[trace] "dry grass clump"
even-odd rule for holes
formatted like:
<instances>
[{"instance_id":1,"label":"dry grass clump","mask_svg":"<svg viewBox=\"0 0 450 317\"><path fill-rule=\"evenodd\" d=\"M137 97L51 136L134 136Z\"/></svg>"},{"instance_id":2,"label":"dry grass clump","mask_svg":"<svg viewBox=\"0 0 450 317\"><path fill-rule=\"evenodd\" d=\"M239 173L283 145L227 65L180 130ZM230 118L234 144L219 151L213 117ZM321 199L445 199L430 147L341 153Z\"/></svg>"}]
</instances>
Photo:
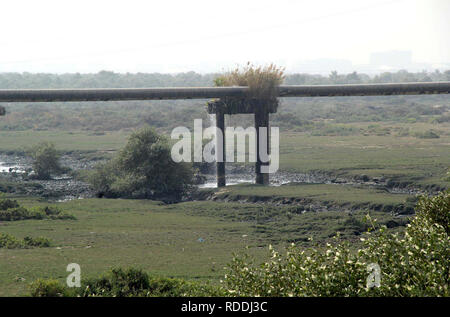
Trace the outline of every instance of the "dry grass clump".
<instances>
[{"instance_id":1,"label":"dry grass clump","mask_svg":"<svg viewBox=\"0 0 450 317\"><path fill-rule=\"evenodd\" d=\"M239 67L215 79L215 86L248 86L249 88L247 99L253 99L269 101L277 103L277 99L278 93L276 87L283 83L285 77L284 74L284 68L280 68L273 64L266 66L259 66L257 67L250 63L247 63L242 69Z\"/></svg>"}]
</instances>

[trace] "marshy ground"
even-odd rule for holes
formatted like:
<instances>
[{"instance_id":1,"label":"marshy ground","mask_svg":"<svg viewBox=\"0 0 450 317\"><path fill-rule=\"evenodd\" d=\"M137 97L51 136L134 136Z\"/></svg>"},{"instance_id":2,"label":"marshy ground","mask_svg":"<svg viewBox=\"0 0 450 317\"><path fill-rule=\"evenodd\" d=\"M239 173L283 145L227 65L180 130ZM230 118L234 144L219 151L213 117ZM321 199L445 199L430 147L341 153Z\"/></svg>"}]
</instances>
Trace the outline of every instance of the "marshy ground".
<instances>
[{"instance_id":1,"label":"marshy ground","mask_svg":"<svg viewBox=\"0 0 450 317\"><path fill-rule=\"evenodd\" d=\"M84 277L94 277L112 267L137 266L155 274L218 283L223 274L223 268L231 259L234 252L249 252L261 260L266 257L268 244L282 247L293 242L306 246L326 241L341 231L342 238L357 242L359 235L368 228L364 215L369 214L391 230L403 230L413 209L416 193L432 193L449 185L446 173L450 163L450 125L442 124L438 127L443 132L440 137L431 139L390 135L346 136L314 136L299 132L285 132L281 137L279 180L292 181L288 184L266 187L247 184L240 184L220 189L208 188L202 189L189 201L173 204L144 200L86 198L54 202L58 199L12 191L1 196L16 199L25 207L51 205L75 216L76 220L25 220L0 222L0 231L21 238L28 236L45 236L53 241L50 248L11 249L0 248L0 295L5 296L26 294L28 283L38 278L56 278L64 281L67 275L66 266L70 263L80 263ZM22 145L42 139L53 141L60 150L68 152L62 162L77 171L88 170L97 162L107 158L126 142L127 131L93 135L88 132L61 132L35 131L31 133L19 132L0 132L0 147L3 151L3 158L19 157L18 165L30 164L20 154ZM250 165L239 168L240 173L229 175L244 180L252 176ZM14 184L14 180L3 174L2 186ZM358 123L349 126L360 126L365 124Z\"/></svg>"}]
</instances>

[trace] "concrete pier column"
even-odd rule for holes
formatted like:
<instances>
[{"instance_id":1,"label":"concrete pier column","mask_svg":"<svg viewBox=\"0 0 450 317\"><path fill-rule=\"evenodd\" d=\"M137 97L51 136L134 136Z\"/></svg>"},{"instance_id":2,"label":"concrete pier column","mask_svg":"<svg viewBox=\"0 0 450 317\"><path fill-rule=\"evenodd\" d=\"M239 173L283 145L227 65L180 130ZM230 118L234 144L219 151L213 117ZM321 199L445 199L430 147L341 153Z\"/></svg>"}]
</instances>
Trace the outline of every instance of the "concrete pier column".
<instances>
[{"instance_id":1,"label":"concrete pier column","mask_svg":"<svg viewBox=\"0 0 450 317\"><path fill-rule=\"evenodd\" d=\"M225 171L225 117L224 112L216 111L216 127L222 131L222 143L219 139L219 136L217 136L216 141L216 150L219 155L217 156L223 158L221 162L217 161L217 187L222 187L226 186Z\"/></svg>"},{"instance_id":2,"label":"concrete pier column","mask_svg":"<svg viewBox=\"0 0 450 317\"><path fill-rule=\"evenodd\" d=\"M270 148L269 139L270 141L269 118L269 112L260 108L255 108L255 118L256 140L256 149L257 153L256 156L257 160L255 164L256 179L255 182L256 184L269 185L269 173L261 173L261 165L269 165L269 162L262 162L260 155L260 151L259 147L260 141L260 134L259 127L267 127L267 139L264 141L267 142L267 153L269 153Z\"/></svg>"}]
</instances>

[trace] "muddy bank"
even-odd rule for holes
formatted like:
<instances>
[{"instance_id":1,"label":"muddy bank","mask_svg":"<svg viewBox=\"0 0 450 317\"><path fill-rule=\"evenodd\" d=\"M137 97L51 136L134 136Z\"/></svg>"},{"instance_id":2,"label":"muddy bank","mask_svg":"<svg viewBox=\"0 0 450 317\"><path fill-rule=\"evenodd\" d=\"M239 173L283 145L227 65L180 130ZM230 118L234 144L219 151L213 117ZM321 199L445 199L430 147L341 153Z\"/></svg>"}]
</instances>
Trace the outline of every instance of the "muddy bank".
<instances>
[{"instance_id":1,"label":"muddy bank","mask_svg":"<svg viewBox=\"0 0 450 317\"><path fill-rule=\"evenodd\" d=\"M0 191L3 192L27 196L36 196L58 201L63 201L75 199L90 198L95 196L95 192L90 188L89 184L69 177L43 181L44 180L18 180L17 178L1 176L0 179Z\"/></svg>"},{"instance_id":2,"label":"muddy bank","mask_svg":"<svg viewBox=\"0 0 450 317\"><path fill-rule=\"evenodd\" d=\"M270 196L248 195L242 195L234 193L230 193L225 190L204 189L196 192L192 197L193 200L207 200L225 202L252 203L275 206L291 206L295 209L295 213L317 212L334 211L351 212L359 210L367 210L380 211L397 215L409 215L413 214L416 201L413 196L404 203L392 204L372 203L368 202L362 203L356 203L346 202L340 203L333 201L323 201L302 197L288 197Z\"/></svg>"},{"instance_id":3,"label":"muddy bank","mask_svg":"<svg viewBox=\"0 0 450 317\"><path fill-rule=\"evenodd\" d=\"M393 194L407 194L411 195L428 194L433 194L439 192L442 188L431 186L421 187L409 182L400 181L382 177L371 178L366 175L362 175L351 177L345 177L336 175L331 172L316 171L305 173L283 171L278 171L270 176L270 186L279 186L292 183L325 184L358 185L384 189ZM230 166L226 165L226 184L231 185L243 183L255 183L254 166ZM217 188L214 170L205 175L205 182L198 187L202 188Z\"/></svg>"},{"instance_id":4,"label":"muddy bank","mask_svg":"<svg viewBox=\"0 0 450 317\"><path fill-rule=\"evenodd\" d=\"M87 183L76 179L71 175L62 175L49 180L41 180L33 179L32 162L31 158L25 156L0 154L0 191L22 195L37 196L54 200L65 200L94 197L94 192ZM63 155L60 160L61 165L65 167L69 167L72 171L76 171L92 169L99 161L86 159L76 155Z\"/></svg>"}]
</instances>

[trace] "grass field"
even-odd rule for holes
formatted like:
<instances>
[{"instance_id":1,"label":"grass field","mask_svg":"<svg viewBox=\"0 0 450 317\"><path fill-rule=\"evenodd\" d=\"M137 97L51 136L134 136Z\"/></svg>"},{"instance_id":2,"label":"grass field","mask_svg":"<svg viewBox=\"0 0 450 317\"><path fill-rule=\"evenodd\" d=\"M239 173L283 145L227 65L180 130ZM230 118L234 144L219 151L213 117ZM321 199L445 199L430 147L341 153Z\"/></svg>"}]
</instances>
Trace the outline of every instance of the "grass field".
<instances>
[{"instance_id":1,"label":"grass field","mask_svg":"<svg viewBox=\"0 0 450 317\"><path fill-rule=\"evenodd\" d=\"M28 220L0 222L1 232L11 234L19 238L43 236L52 239L53 245L49 248L15 249L0 249L0 296L26 295L28 283L38 278L56 278L64 281L68 273L64 270L69 263L77 263L81 265L83 277L94 277L113 267L137 266L157 275L216 282L224 275L223 267L231 261L234 252L249 252L261 259L265 258L269 243L280 247L292 242L309 245L308 238L323 242L341 232L344 238L356 239L361 232L367 229L363 219L368 210L352 214L332 211L317 213L312 212L302 213L292 208L228 202L199 201L167 205L153 201L113 199L84 199L55 204L64 211L76 216L76 220ZM406 220L395 219L387 213L370 211L371 215L378 219L380 223L393 224L394 229L401 229ZM28 207L48 204L30 197L18 199L21 205Z\"/></svg>"},{"instance_id":2,"label":"grass field","mask_svg":"<svg viewBox=\"0 0 450 317\"><path fill-rule=\"evenodd\" d=\"M444 176L450 165L450 135L443 135L439 138L433 139L423 139L409 136L403 137L389 135L381 136L372 135L366 136L309 136L296 133L287 133L282 135L280 142L280 168L283 169L303 172L316 170L334 172L343 176L366 175L373 177L383 177L424 184L436 184L445 185ZM430 128L425 125L419 125L418 129ZM450 131L450 127L446 126L446 132Z\"/></svg>"},{"instance_id":3,"label":"grass field","mask_svg":"<svg viewBox=\"0 0 450 317\"><path fill-rule=\"evenodd\" d=\"M120 149L126 142L127 138L130 133L129 131L107 132L68 131L36 131L29 130L25 131L0 131L0 152L19 152L40 142L45 141L54 143L57 149L64 152L81 151L112 151Z\"/></svg>"},{"instance_id":4,"label":"grass field","mask_svg":"<svg viewBox=\"0 0 450 317\"><path fill-rule=\"evenodd\" d=\"M242 238L248 231L248 225L237 222L225 222L216 218L188 215L170 210L165 210L155 202L126 200L97 200L93 199L60 204L63 209L75 215L78 220L66 221L51 221L27 220L0 224L2 232L12 234L18 237L41 235L54 240L54 246L50 248L28 249L0 249L0 296L17 295L26 292L26 284L38 278L63 278L67 275L65 271L67 264L74 262L80 264L84 277L97 275L111 267L120 266L138 266L156 274L194 279L218 279L223 266L231 259L232 252L243 248L256 237ZM36 203L29 200L23 205L35 205ZM25 278L24 282L16 282L16 278ZM206 241L199 242L199 237Z\"/></svg>"}]
</instances>

